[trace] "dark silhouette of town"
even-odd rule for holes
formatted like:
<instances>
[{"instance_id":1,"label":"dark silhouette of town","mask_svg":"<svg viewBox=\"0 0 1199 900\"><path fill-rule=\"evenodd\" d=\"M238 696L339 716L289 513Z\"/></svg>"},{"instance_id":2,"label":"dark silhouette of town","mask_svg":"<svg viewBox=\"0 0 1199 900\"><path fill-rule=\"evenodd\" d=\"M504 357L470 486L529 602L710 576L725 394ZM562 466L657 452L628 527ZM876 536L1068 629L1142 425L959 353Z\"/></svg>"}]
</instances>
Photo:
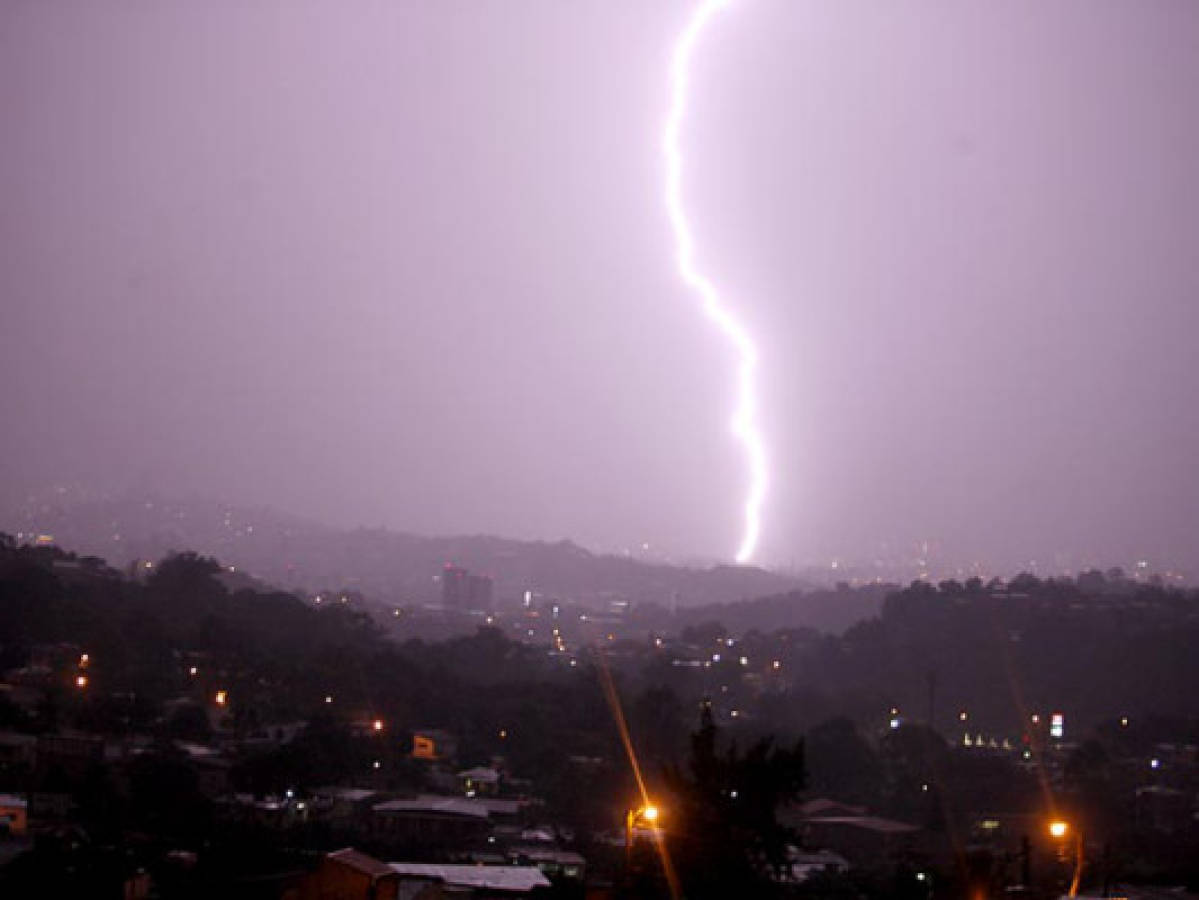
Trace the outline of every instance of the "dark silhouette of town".
<instances>
[{"instance_id":1,"label":"dark silhouette of town","mask_svg":"<svg viewBox=\"0 0 1199 900\"><path fill-rule=\"evenodd\" d=\"M812 587L691 606L599 593L580 598L529 584L523 591L450 559L424 572L433 597L404 604L349 585L342 589L279 590L209 556L183 551L117 568L38 536L0 537L0 896L21 896L223 897L935 897L1101 895L1134 897L1183 896L1199 884L1199 592L1139 573L1089 571L1078 575ZM811 627L812 610L841 611L836 627Z\"/></svg>"}]
</instances>

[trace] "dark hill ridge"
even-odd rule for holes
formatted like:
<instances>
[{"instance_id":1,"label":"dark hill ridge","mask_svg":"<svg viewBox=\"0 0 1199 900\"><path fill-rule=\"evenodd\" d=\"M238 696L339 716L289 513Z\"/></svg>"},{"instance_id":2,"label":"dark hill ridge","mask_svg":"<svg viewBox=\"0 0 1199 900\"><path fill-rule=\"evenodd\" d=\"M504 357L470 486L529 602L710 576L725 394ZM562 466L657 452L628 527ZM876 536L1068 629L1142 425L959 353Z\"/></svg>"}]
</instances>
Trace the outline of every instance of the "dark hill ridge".
<instances>
[{"instance_id":1,"label":"dark hill ridge","mask_svg":"<svg viewBox=\"0 0 1199 900\"><path fill-rule=\"evenodd\" d=\"M801 586L798 580L753 567L723 566L699 569L593 553L569 541L521 541L490 536L426 537L379 528L337 529L271 509L241 507L204 500L180 500L154 496L82 497L61 491L0 511L0 528L13 534L53 536L55 543L126 566L136 559L157 560L172 551L187 549L208 555L282 588L314 591L353 588L381 602L429 602L439 595L434 578L448 562L494 578L498 597L516 597L528 589L552 597L568 597L580 600L615 599L683 606L723 603L793 591Z\"/></svg>"}]
</instances>

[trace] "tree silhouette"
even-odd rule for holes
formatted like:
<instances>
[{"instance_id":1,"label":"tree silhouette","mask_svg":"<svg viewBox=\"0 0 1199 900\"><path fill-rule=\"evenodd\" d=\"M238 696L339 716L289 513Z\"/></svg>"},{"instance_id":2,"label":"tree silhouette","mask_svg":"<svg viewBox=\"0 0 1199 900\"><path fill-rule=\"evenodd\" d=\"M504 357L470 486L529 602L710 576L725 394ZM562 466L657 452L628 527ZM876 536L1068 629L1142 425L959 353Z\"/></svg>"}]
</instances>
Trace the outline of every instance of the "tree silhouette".
<instances>
[{"instance_id":1,"label":"tree silhouette","mask_svg":"<svg viewBox=\"0 0 1199 900\"><path fill-rule=\"evenodd\" d=\"M674 799L668 830L679 874L688 897L769 895L775 887L772 877L785 866L787 847L794 837L790 830L779 823L776 814L780 806L795 799L805 784L804 751L802 740L789 748L776 748L771 737L758 740L742 753L733 741L724 750L709 705L702 707L699 729L692 735L688 772L671 771L666 779Z\"/></svg>"}]
</instances>

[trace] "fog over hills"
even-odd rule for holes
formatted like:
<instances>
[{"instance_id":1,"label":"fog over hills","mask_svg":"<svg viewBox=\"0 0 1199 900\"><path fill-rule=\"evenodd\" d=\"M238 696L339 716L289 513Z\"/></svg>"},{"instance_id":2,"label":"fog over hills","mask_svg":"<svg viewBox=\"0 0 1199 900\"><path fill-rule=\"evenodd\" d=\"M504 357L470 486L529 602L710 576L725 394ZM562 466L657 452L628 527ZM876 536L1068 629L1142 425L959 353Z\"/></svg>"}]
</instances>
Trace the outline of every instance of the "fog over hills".
<instances>
[{"instance_id":1,"label":"fog over hills","mask_svg":"<svg viewBox=\"0 0 1199 900\"><path fill-rule=\"evenodd\" d=\"M157 560L173 550L195 550L280 587L305 591L355 589L380 602L432 602L439 596L435 577L447 563L493 577L497 597L515 597L528 590L547 595L596 600L606 598L684 606L720 603L794 591L804 585L799 579L751 567L718 566L702 568L593 553L571 542L521 541L486 535L426 537L379 528L338 529L268 508L250 508L201 499L183 499L149 495L95 496L61 489L6 504L0 511L0 528L28 541L42 535L78 553L99 556L120 567L138 560Z\"/></svg>"}]
</instances>

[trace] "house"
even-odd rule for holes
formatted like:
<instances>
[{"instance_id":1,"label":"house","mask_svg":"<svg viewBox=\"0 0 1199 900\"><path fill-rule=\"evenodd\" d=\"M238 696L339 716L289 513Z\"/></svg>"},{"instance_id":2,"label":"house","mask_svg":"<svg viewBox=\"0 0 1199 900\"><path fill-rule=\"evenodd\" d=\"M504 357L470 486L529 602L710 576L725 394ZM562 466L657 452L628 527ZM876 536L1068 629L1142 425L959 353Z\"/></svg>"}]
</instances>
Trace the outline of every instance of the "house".
<instances>
[{"instance_id":1,"label":"house","mask_svg":"<svg viewBox=\"0 0 1199 900\"><path fill-rule=\"evenodd\" d=\"M439 900L444 897L509 898L531 895L537 889L551 887L549 879L535 866L500 866L456 865L394 862L389 865L400 877L398 900Z\"/></svg>"},{"instance_id":2,"label":"house","mask_svg":"<svg viewBox=\"0 0 1199 900\"><path fill-rule=\"evenodd\" d=\"M389 865L351 848L346 848L324 855L317 869L302 880L299 887L299 900L397 900L400 877Z\"/></svg>"},{"instance_id":3,"label":"house","mask_svg":"<svg viewBox=\"0 0 1199 900\"><path fill-rule=\"evenodd\" d=\"M28 802L24 797L8 794L0 794L0 835L6 835L18 837L26 835L28 829Z\"/></svg>"},{"instance_id":4,"label":"house","mask_svg":"<svg viewBox=\"0 0 1199 900\"><path fill-rule=\"evenodd\" d=\"M455 758L457 751L457 741L450 733L440 729L424 728L414 728L413 733L413 741L412 758L433 761Z\"/></svg>"},{"instance_id":5,"label":"house","mask_svg":"<svg viewBox=\"0 0 1199 900\"><path fill-rule=\"evenodd\" d=\"M873 816L860 815L856 816L831 816L808 819L803 829L805 845L829 849L842 856L853 865L875 864L881 861L897 861L922 852L924 848L920 845L921 829L915 825Z\"/></svg>"},{"instance_id":6,"label":"house","mask_svg":"<svg viewBox=\"0 0 1199 900\"><path fill-rule=\"evenodd\" d=\"M509 847L507 856L514 865L533 865L548 877L572 880L581 882L585 879L586 859L576 852L535 845L520 845Z\"/></svg>"},{"instance_id":7,"label":"house","mask_svg":"<svg viewBox=\"0 0 1199 900\"><path fill-rule=\"evenodd\" d=\"M382 801L383 797L377 790L340 786L326 786L312 790L312 797L314 812L319 817L336 825L346 826L370 820L372 806Z\"/></svg>"},{"instance_id":8,"label":"house","mask_svg":"<svg viewBox=\"0 0 1199 900\"><path fill-rule=\"evenodd\" d=\"M396 843L447 846L470 844L485 840L492 827L491 816L486 806L475 800L457 797L424 796L415 798L389 801L372 806L372 831L378 839Z\"/></svg>"},{"instance_id":9,"label":"house","mask_svg":"<svg viewBox=\"0 0 1199 900\"><path fill-rule=\"evenodd\" d=\"M491 767L478 767L458 772L457 777L463 794L468 797L481 796L496 796L499 792L501 776L497 770Z\"/></svg>"},{"instance_id":10,"label":"house","mask_svg":"<svg viewBox=\"0 0 1199 900\"><path fill-rule=\"evenodd\" d=\"M870 815L866 807L848 804L826 798L819 798L788 806L779 812L779 819L782 824L801 833L804 847L826 849L855 866L927 855L931 848L926 845L928 836L919 826Z\"/></svg>"},{"instance_id":11,"label":"house","mask_svg":"<svg viewBox=\"0 0 1199 900\"><path fill-rule=\"evenodd\" d=\"M795 804L791 804L780 810L779 816L781 823L790 827L800 828L810 819L834 816L860 816L865 815L867 811L866 807L847 804L827 798L818 798Z\"/></svg>"}]
</instances>

